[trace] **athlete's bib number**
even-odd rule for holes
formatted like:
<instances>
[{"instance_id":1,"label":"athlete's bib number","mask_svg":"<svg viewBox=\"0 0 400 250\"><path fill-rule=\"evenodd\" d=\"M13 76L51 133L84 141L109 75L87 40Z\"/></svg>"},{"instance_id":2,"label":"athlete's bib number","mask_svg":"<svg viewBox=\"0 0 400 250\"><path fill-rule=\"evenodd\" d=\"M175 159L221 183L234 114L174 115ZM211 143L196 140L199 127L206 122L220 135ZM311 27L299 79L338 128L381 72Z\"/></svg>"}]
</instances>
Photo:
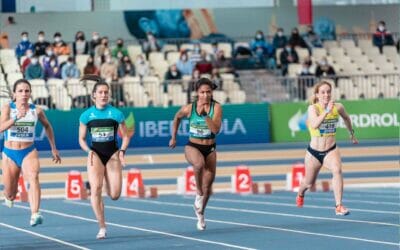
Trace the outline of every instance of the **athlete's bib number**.
<instances>
[{"instance_id":1,"label":"athlete's bib number","mask_svg":"<svg viewBox=\"0 0 400 250\"><path fill-rule=\"evenodd\" d=\"M33 140L34 134L34 128L35 130L34 123L32 122L17 122L15 125L10 128L10 134L11 140L16 139L26 139Z\"/></svg>"},{"instance_id":2,"label":"athlete's bib number","mask_svg":"<svg viewBox=\"0 0 400 250\"><path fill-rule=\"evenodd\" d=\"M112 127L99 127L97 128L92 128L91 131L92 137L92 141L97 142L104 142L113 141L114 139L114 128Z\"/></svg>"},{"instance_id":3,"label":"athlete's bib number","mask_svg":"<svg viewBox=\"0 0 400 250\"><path fill-rule=\"evenodd\" d=\"M208 137L212 134L211 133L210 129L206 128L199 128L191 127L190 130L190 134L195 136L198 137Z\"/></svg>"},{"instance_id":4,"label":"athlete's bib number","mask_svg":"<svg viewBox=\"0 0 400 250\"><path fill-rule=\"evenodd\" d=\"M336 119L332 119L330 120L326 120L321 124L319 128L320 132L320 134L331 134L336 132L336 127L337 121Z\"/></svg>"}]
</instances>

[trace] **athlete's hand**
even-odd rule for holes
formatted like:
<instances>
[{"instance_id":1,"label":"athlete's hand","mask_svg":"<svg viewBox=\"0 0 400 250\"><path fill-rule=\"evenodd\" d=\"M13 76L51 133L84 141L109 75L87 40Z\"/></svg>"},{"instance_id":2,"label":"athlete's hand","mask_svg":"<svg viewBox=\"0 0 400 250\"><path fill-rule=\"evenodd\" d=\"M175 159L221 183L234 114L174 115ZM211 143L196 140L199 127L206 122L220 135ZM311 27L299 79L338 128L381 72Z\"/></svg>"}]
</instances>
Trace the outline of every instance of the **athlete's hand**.
<instances>
[{"instance_id":1,"label":"athlete's hand","mask_svg":"<svg viewBox=\"0 0 400 250\"><path fill-rule=\"evenodd\" d=\"M326 112L329 113L331 112L334 106L334 102L332 99L328 104L326 108Z\"/></svg>"},{"instance_id":2,"label":"athlete's hand","mask_svg":"<svg viewBox=\"0 0 400 250\"><path fill-rule=\"evenodd\" d=\"M169 142L169 147L171 148L175 148L176 144L176 139L172 138L171 138Z\"/></svg>"},{"instance_id":3,"label":"athlete's hand","mask_svg":"<svg viewBox=\"0 0 400 250\"><path fill-rule=\"evenodd\" d=\"M26 116L26 110L24 106L23 105L19 111L18 109L17 115L17 119L20 119Z\"/></svg>"},{"instance_id":4,"label":"athlete's hand","mask_svg":"<svg viewBox=\"0 0 400 250\"><path fill-rule=\"evenodd\" d=\"M350 137L352 138L350 138L353 144L358 144L359 143L357 139L355 137L353 133Z\"/></svg>"},{"instance_id":5,"label":"athlete's hand","mask_svg":"<svg viewBox=\"0 0 400 250\"><path fill-rule=\"evenodd\" d=\"M123 168L124 167L126 166L125 158L125 154L124 151L119 151L118 153L119 159Z\"/></svg>"},{"instance_id":6,"label":"athlete's hand","mask_svg":"<svg viewBox=\"0 0 400 250\"><path fill-rule=\"evenodd\" d=\"M52 150L53 162L57 163L61 163L61 159L59 153L57 149L54 149Z\"/></svg>"}]
</instances>

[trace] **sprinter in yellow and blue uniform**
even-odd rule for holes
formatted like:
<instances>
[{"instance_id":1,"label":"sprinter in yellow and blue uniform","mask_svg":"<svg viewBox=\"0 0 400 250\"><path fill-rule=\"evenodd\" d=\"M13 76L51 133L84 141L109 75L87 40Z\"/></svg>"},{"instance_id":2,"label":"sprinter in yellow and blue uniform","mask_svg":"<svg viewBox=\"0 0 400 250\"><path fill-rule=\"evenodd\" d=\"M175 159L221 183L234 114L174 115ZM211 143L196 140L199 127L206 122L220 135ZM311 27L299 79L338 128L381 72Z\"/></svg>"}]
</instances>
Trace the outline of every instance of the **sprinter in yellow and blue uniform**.
<instances>
[{"instance_id":1,"label":"sprinter in yellow and blue uniform","mask_svg":"<svg viewBox=\"0 0 400 250\"><path fill-rule=\"evenodd\" d=\"M99 231L96 237L98 239L102 239L106 238L106 228L104 212L104 204L102 198L103 179L106 183L106 190L108 195L111 199L116 200L120 197L122 188L122 167L125 166L125 152L128 147L130 139L128 134L124 116L121 111L109 104L109 95L110 93L108 84L102 80L99 76L93 75L86 75L81 80L87 80L96 81L92 91L92 97L95 104L82 113L80 117L79 136L79 143L82 149L88 153L87 164L87 169L91 192L91 203L99 225ZM117 140L117 133L119 129L122 136L122 142L120 147L118 147ZM91 141L91 146L88 145L86 138L88 131Z\"/></svg>"},{"instance_id":2,"label":"sprinter in yellow and blue uniform","mask_svg":"<svg viewBox=\"0 0 400 250\"><path fill-rule=\"evenodd\" d=\"M35 136L35 129L38 121L43 125L51 148L54 163L62 163L55 143L54 132L43 110L39 107L33 104L29 103L31 96L31 84L25 79L19 79L14 83L13 90L13 101L4 105L1 110L0 127L0 132L4 132L4 147L2 155L2 172L4 187L5 204L9 207L13 207L13 201L16 197L18 190L18 182L21 170L24 178L29 184L29 188L28 192L31 211L30 225L35 226L43 223L43 217L39 211L41 196L41 192L39 180L39 173L40 169L39 156L34 144Z\"/></svg>"},{"instance_id":3,"label":"sprinter in yellow and blue uniform","mask_svg":"<svg viewBox=\"0 0 400 250\"><path fill-rule=\"evenodd\" d=\"M194 210L198 220L196 225L198 230L205 230L206 226L204 216L204 212L211 193L212 187L216 172L216 149L215 138L221 127L222 113L221 105L212 98L212 92L216 86L208 78L201 78L196 82L195 87L197 96L193 102L182 107L176 114L174 118L171 138L169 143L169 147L174 148L176 145L176 137L181 119L185 117L189 118L189 141L185 147L185 156L188 162L193 166L195 177L197 193L194 204Z\"/></svg>"},{"instance_id":4,"label":"sprinter in yellow and blue uniform","mask_svg":"<svg viewBox=\"0 0 400 250\"><path fill-rule=\"evenodd\" d=\"M306 152L305 161L305 177L301 184L297 195L296 202L298 207L302 207L304 203L304 195L307 189L314 185L321 167L324 166L331 170L333 175L332 183L336 204L335 211L336 215L345 215L349 214L349 210L342 205L343 184L342 165L340 155L335 138L337 125L340 115L343 119L345 124L350 134L350 138L353 144L359 143L355 137L350 118L346 112L343 105L339 103L335 103L332 99L332 85L328 82L324 80L314 86L314 94L311 100L311 104L308 108L308 120L307 124L310 132L311 140Z\"/></svg>"}]
</instances>

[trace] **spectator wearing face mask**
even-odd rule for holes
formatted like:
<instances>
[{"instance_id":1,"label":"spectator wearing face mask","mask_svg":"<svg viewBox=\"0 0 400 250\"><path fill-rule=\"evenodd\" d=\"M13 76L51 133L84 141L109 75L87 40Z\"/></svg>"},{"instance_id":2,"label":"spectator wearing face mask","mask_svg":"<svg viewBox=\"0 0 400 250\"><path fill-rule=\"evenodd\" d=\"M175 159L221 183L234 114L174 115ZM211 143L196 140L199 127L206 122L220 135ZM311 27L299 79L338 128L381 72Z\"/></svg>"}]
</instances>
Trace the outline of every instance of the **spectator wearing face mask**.
<instances>
[{"instance_id":1,"label":"spectator wearing face mask","mask_svg":"<svg viewBox=\"0 0 400 250\"><path fill-rule=\"evenodd\" d=\"M22 56L25 55L26 51L29 49L33 51L34 51L34 47L32 43L29 40L28 32L25 31L21 33L21 40L17 45L15 51L16 57L17 55L18 61L19 61Z\"/></svg>"},{"instance_id":2,"label":"spectator wearing face mask","mask_svg":"<svg viewBox=\"0 0 400 250\"><path fill-rule=\"evenodd\" d=\"M76 57L76 55L80 55L84 54L85 55L89 53L89 43L85 40L85 36L83 32L82 31L78 31L75 36L75 40L72 44L72 49L74 57Z\"/></svg>"},{"instance_id":3,"label":"spectator wearing face mask","mask_svg":"<svg viewBox=\"0 0 400 250\"><path fill-rule=\"evenodd\" d=\"M135 63L135 68L138 76L142 77L147 76L149 75L150 71L149 65L147 61L144 59L143 55L138 55L136 60Z\"/></svg>"},{"instance_id":4,"label":"spectator wearing face mask","mask_svg":"<svg viewBox=\"0 0 400 250\"><path fill-rule=\"evenodd\" d=\"M95 54L95 49L101 42L100 36L98 32L93 32L92 35L92 37L89 43L89 54L92 56L96 55Z\"/></svg>"},{"instance_id":5,"label":"spectator wearing face mask","mask_svg":"<svg viewBox=\"0 0 400 250\"><path fill-rule=\"evenodd\" d=\"M31 49L28 49L26 52L25 56L26 56L25 58L21 64L21 72L24 73L26 69L31 62L31 59L33 56L34 55Z\"/></svg>"},{"instance_id":6,"label":"spectator wearing face mask","mask_svg":"<svg viewBox=\"0 0 400 250\"><path fill-rule=\"evenodd\" d=\"M193 69L194 68L192 62L191 63L188 59L187 53L185 52L181 52L179 59L176 64L177 68L181 73L183 75L192 75Z\"/></svg>"},{"instance_id":7,"label":"spectator wearing face mask","mask_svg":"<svg viewBox=\"0 0 400 250\"><path fill-rule=\"evenodd\" d=\"M298 85L298 96L299 100L304 100L308 97L306 95L307 91L307 88L313 87L314 85L315 80L314 75L310 70L311 65L312 63L310 59L306 59L302 64L302 68L299 74Z\"/></svg>"},{"instance_id":8,"label":"spectator wearing face mask","mask_svg":"<svg viewBox=\"0 0 400 250\"><path fill-rule=\"evenodd\" d=\"M202 60L202 56L201 54L202 52L201 47L199 43L195 43L193 46L193 49L190 54L189 60L192 64L194 66L200 61Z\"/></svg>"},{"instance_id":9,"label":"spectator wearing face mask","mask_svg":"<svg viewBox=\"0 0 400 250\"><path fill-rule=\"evenodd\" d=\"M63 55L69 55L70 53L70 49L68 45L62 40L62 36L60 32L56 32L54 35L54 39L53 48L54 53L56 56Z\"/></svg>"},{"instance_id":10,"label":"spectator wearing face mask","mask_svg":"<svg viewBox=\"0 0 400 250\"><path fill-rule=\"evenodd\" d=\"M109 83L118 79L118 73L117 62L116 64L111 56L112 55L109 55L105 56L105 62L101 65L100 70L100 76L104 79Z\"/></svg>"},{"instance_id":11,"label":"spectator wearing face mask","mask_svg":"<svg viewBox=\"0 0 400 250\"><path fill-rule=\"evenodd\" d=\"M123 39L120 38L118 39L117 40L116 46L113 48L112 52L112 56L116 59L119 52L122 53L122 56L128 56L128 52L126 47L124 47L124 43ZM121 59L120 57L119 59Z\"/></svg>"},{"instance_id":12,"label":"spectator wearing face mask","mask_svg":"<svg viewBox=\"0 0 400 250\"><path fill-rule=\"evenodd\" d=\"M99 66L100 65L104 62L104 56L106 56L111 53L109 47L109 42L108 37L102 37L101 40L100 44L96 46L95 51L95 57L94 55L95 60L95 64ZM107 55L106 53L107 51Z\"/></svg>"},{"instance_id":13,"label":"spectator wearing face mask","mask_svg":"<svg viewBox=\"0 0 400 250\"><path fill-rule=\"evenodd\" d=\"M164 86L164 93L167 93L168 86L169 84L173 84L180 83L181 78L182 80L182 75L180 71L177 68L176 64L172 64L169 68L165 75L164 79L165 79L163 86Z\"/></svg>"},{"instance_id":14,"label":"spectator wearing face mask","mask_svg":"<svg viewBox=\"0 0 400 250\"><path fill-rule=\"evenodd\" d=\"M85 66L83 71L84 73L84 75L92 74L95 75L99 75L100 73L99 69L98 68L95 64L94 61L94 59L91 55L87 60L87 64Z\"/></svg>"},{"instance_id":15,"label":"spectator wearing face mask","mask_svg":"<svg viewBox=\"0 0 400 250\"><path fill-rule=\"evenodd\" d=\"M44 31L39 31L38 34L38 39L34 46L35 55L40 57L41 56L45 55L46 49L50 44L49 42L45 40L45 35Z\"/></svg>"},{"instance_id":16,"label":"spectator wearing face mask","mask_svg":"<svg viewBox=\"0 0 400 250\"><path fill-rule=\"evenodd\" d=\"M31 62L28 66L25 71L25 77L27 80L38 79L44 79L44 71L42 67L38 61L38 57L36 56L34 56L31 58Z\"/></svg>"},{"instance_id":17,"label":"spectator wearing face mask","mask_svg":"<svg viewBox=\"0 0 400 250\"><path fill-rule=\"evenodd\" d=\"M144 41L142 46L147 58L150 52L158 52L162 50L163 44L157 39L156 38L152 32L147 32L146 36L146 40Z\"/></svg>"},{"instance_id":18,"label":"spectator wearing face mask","mask_svg":"<svg viewBox=\"0 0 400 250\"><path fill-rule=\"evenodd\" d=\"M394 45L394 40L392 35L390 31L386 29L386 25L384 21L380 21L378 24L378 26L374 34L373 35L373 45L379 48L381 54L383 51L383 46L388 45Z\"/></svg>"},{"instance_id":19,"label":"spectator wearing face mask","mask_svg":"<svg viewBox=\"0 0 400 250\"><path fill-rule=\"evenodd\" d=\"M284 32L283 28L278 28L278 29L275 35L274 34L273 42L273 46L275 49L280 48L285 48L285 47L288 42L287 38L284 34Z\"/></svg>"},{"instance_id":20,"label":"spectator wearing face mask","mask_svg":"<svg viewBox=\"0 0 400 250\"><path fill-rule=\"evenodd\" d=\"M307 44L306 43L302 37L301 37L297 28L293 28L292 31L291 35L288 42L292 47L292 48L299 47L304 48L308 48Z\"/></svg>"},{"instance_id":21,"label":"spectator wearing face mask","mask_svg":"<svg viewBox=\"0 0 400 250\"><path fill-rule=\"evenodd\" d=\"M53 55L50 59L49 63L45 66L44 67L44 75L46 80L52 78L62 79L61 78L61 70L57 62L57 58Z\"/></svg>"},{"instance_id":22,"label":"spectator wearing face mask","mask_svg":"<svg viewBox=\"0 0 400 250\"><path fill-rule=\"evenodd\" d=\"M294 63L298 63L299 61L298 55L294 49L293 49L289 43L285 46L285 49L281 52L280 57L280 58L282 73L283 76L287 75L288 71L288 65Z\"/></svg>"},{"instance_id":23,"label":"spectator wearing face mask","mask_svg":"<svg viewBox=\"0 0 400 250\"><path fill-rule=\"evenodd\" d=\"M308 25L310 26L307 26L307 31L304 35L304 40L306 43L311 54L313 48L322 48L323 46L322 42L318 35L315 33L312 25Z\"/></svg>"},{"instance_id":24,"label":"spectator wearing face mask","mask_svg":"<svg viewBox=\"0 0 400 250\"><path fill-rule=\"evenodd\" d=\"M318 64L316 68L316 72L315 73L316 77L334 76L336 75L334 68L330 65L328 63L326 58L324 56Z\"/></svg>"},{"instance_id":25,"label":"spectator wearing face mask","mask_svg":"<svg viewBox=\"0 0 400 250\"><path fill-rule=\"evenodd\" d=\"M272 45L266 41L263 33L261 30L257 31L255 37L250 43L250 47L252 52L256 59L256 63L258 63L262 65L266 65L268 68L273 69L275 68L275 54L274 56L275 51Z\"/></svg>"},{"instance_id":26,"label":"spectator wearing face mask","mask_svg":"<svg viewBox=\"0 0 400 250\"><path fill-rule=\"evenodd\" d=\"M121 79L122 78L126 76L135 76L136 72L135 71L135 67L132 63L128 55L125 56L124 55L118 67L118 75Z\"/></svg>"},{"instance_id":27,"label":"spectator wearing face mask","mask_svg":"<svg viewBox=\"0 0 400 250\"><path fill-rule=\"evenodd\" d=\"M61 75L62 79L66 80L72 78L79 78L80 76L80 72L77 66L74 62L74 58L72 57L68 57L67 61L62 67L61 71Z\"/></svg>"},{"instance_id":28,"label":"spectator wearing face mask","mask_svg":"<svg viewBox=\"0 0 400 250\"><path fill-rule=\"evenodd\" d=\"M48 45L50 46L46 47L45 54L43 57L42 61L42 65L45 66L50 63L50 57L51 59L54 55L55 56L52 45ZM57 65L58 65L58 61L56 56Z\"/></svg>"}]
</instances>

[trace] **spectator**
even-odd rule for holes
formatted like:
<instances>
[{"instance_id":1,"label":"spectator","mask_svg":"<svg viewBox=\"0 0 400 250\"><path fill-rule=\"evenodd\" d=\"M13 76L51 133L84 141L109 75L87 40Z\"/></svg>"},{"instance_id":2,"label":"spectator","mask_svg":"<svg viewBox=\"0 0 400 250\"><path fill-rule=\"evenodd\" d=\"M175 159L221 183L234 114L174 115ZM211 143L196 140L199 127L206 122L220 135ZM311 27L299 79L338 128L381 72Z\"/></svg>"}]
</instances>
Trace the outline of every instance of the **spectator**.
<instances>
[{"instance_id":1,"label":"spectator","mask_svg":"<svg viewBox=\"0 0 400 250\"><path fill-rule=\"evenodd\" d=\"M96 46L95 50L95 54L94 58L95 60L95 64L98 66L103 64L105 60L104 56L111 55L110 50L108 46L108 37L102 37L101 40L100 44Z\"/></svg>"},{"instance_id":2,"label":"spectator","mask_svg":"<svg viewBox=\"0 0 400 250\"><path fill-rule=\"evenodd\" d=\"M124 47L124 43L123 39L119 38L117 41L117 45L116 46L112 51L112 56L116 59L119 52L122 53L122 56L128 56L128 52L126 47ZM123 57L119 58L119 59L123 59L121 58Z\"/></svg>"},{"instance_id":3,"label":"spectator","mask_svg":"<svg viewBox=\"0 0 400 250\"><path fill-rule=\"evenodd\" d=\"M27 80L38 79L44 79L44 71L42 67L38 61L38 57L36 56L34 56L31 58L31 62L28 66L25 71L25 77Z\"/></svg>"},{"instance_id":4,"label":"spectator","mask_svg":"<svg viewBox=\"0 0 400 250\"><path fill-rule=\"evenodd\" d=\"M50 45L46 48L45 53L45 54L42 60L42 64L44 68L48 63L49 65L50 59L51 57L55 56L52 45ZM58 61L56 56L57 64L58 66Z\"/></svg>"},{"instance_id":5,"label":"spectator","mask_svg":"<svg viewBox=\"0 0 400 250\"><path fill-rule=\"evenodd\" d=\"M272 69L274 69L276 66L275 60L274 49L272 45L266 41L263 33L260 29L258 32L257 30L255 37L250 43L250 47L252 51L252 52L256 59L256 63L267 66L267 68Z\"/></svg>"},{"instance_id":6,"label":"spectator","mask_svg":"<svg viewBox=\"0 0 400 250\"><path fill-rule=\"evenodd\" d=\"M218 56L218 52L220 51L218 48L218 44L217 42L213 42L211 45L212 48L211 51L210 57L212 62L215 62L216 61Z\"/></svg>"},{"instance_id":7,"label":"spectator","mask_svg":"<svg viewBox=\"0 0 400 250\"><path fill-rule=\"evenodd\" d=\"M288 42L287 38L284 34L284 29L282 28L278 28L278 29L275 35L274 34L273 42L273 46L275 49L280 48L285 48L285 47Z\"/></svg>"},{"instance_id":8,"label":"spectator","mask_svg":"<svg viewBox=\"0 0 400 250\"><path fill-rule=\"evenodd\" d=\"M21 65L21 72L24 73L26 69L31 62L31 58L33 57L33 53L31 49L28 49L26 52L25 56L26 56Z\"/></svg>"},{"instance_id":9,"label":"spectator","mask_svg":"<svg viewBox=\"0 0 400 250\"><path fill-rule=\"evenodd\" d=\"M52 78L62 79L61 78L61 70L57 62L57 58L53 55L50 59L50 60L48 64L44 66L44 76L46 80Z\"/></svg>"},{"instance_id":10,"label":"spectator","mask_svg":"<svg viewBox=\"0 0 400 250\"><path fill-rule=\"evenodd\" d=\"M322 42L318 35L314 32L313 27L314 26L311 25L307 26L307 31L304 35L304 39L307 45L310 52L311 53L313 48L322 48L323 46Z\"/></svg>"},{"instance_id":11,"label":"spectator","mask_svg":"<svg viewBox=\"0 0 400 250\"><path fill-rule=\"evenodd\" d=\"M287 75L288 71L288 65L292 63L297 63L300 61L296 52L290 44L289 42L287 45L286 43L285 49L281 52L280 57L280 58L282 73L283 76Z\"/></svg>"},{"instance_id":12,"label":"spectator","mask_svg":"<svg viewBox=\"0 0 400 250\"><path fill-rule=\"evenodd\" d=\"M61 75L62 79L66 80L72 78L79 78L80 76L80 72L77 66L74 62L74 58L70 56L69 58L68 56L67 62L62 66L61 71Z\"/></svg>"},{"instance_id":13,"label":"spectator","mask_svg":"<svg viewBox=\"0 0 400 250\"><path fill-rule=\"evenodd\" d=\"M145 42L144 40L143 46L142 46L147 58L150 52L157 52L161 51L162 47L162 43L158 40L156 38L152 32L147 32L147 38Z\"/></svg>"},{"instance_id":14,"label":"spectator","mask_svg":"<svg viewBox=\"0 0 400 250\"><path fill-rule=\"evenodd\" d=\"M211 62L206 59L207 55L205 51L202 51L201 54L201 60L197 62L195 67L198 71L199 69L200 74L211 74L213 67Z\"/></svg>"},{"instance_id":15,"label":"spectator","mask_svg":"<svg viewBox=\"0 0 400 250\"><path fill-rule=\"evenodd\" d=\"M142 54L138 55L135 64L135 68L138 76L142 77L141 78L149 75L150 71L149 65L147 61L144 58Z\"/></svg>"},{"instance_id":16,"label":"spectator","mask_svg":"<svg viewBox=\"0 0 400 250\"><path fill-rule=\"evenodd\" d=\"M188 59L187 53L183 51L184 52L181 52L179 59L176 64L177 65L177 69L181 72L182 75L192 75L193 69L194 67L192 63Z\"/></svg>"},{"instance_id":17,"label":"spectator","mask_svg":"<svg viewBox=\"0 0 400 250\"><path fill-rule=\"evenodd\" d=\"M169 84L180 83L181 78L182 80L182 75L180 71L177 69L177 65L176 64L172 64L169 68L167 72L165 74L164 80L165 79L163 86L164 84L164 92L167 93L168 86Z\"/></svg>"},{"instance_id":18,"label":"spectator","mask_svg":"<svg viewBox=\"0 0 400 250\"><path fill-rule=\"evenodd\" d=\"M200 78L200 71L198 69L194 69L192 75L192 77L188 85L188 88L186 89L187 93L187 103L190 103L194 97L193 95L192 97L192 92L195 91L195 85Z\"/></svg>"},{"instance_id":19,"label":"spectator","mask_svg":"<svg viewBox=\"0 0 400 250\"><path fill-rule=\"evenodd\" d=\"M54 53L56 56L63 55L69 55L70 53L70 49L68 45L62 40L62 36L60 32L56 32L54 35L54 39L53 48Z\"/></svg>"},{"instance_id":20,"label":"spectator","mask_svg":"<svg viewBox=\"0 0 400 250\"><path fill-rule=\"evenodd\" d=\"M215 85L217 90L222 90L223 85L223 81L217 68L213 68L211 76L211 79L214 84Z\"/></svg>"},{"instance_id":21,"label":"spectator","mask_svg":"<svg viewBox=\"0 0 400 250\"><path fill-rule=\"evenodd\" d=\"M193 46L193 50L191 52L189 57L189 61L192 63L193 67L201 60L201 51L202 53L201 47L199 43L195 43Z\"/></svg>"},{"instance_id":22,"label":"spectator","mask_svg":"<svg viewBox=\"0 0 400 250\"><path fill-rule=\"evenodd\" d=\"M305 60L302 65L302 67L301 71L299 75L300 76L298 80L298 96L299 100L305 100L307 97L307 89L314 86L314 80L315 82L314 74L310 72L311 61L309 60Z\"/></svg>"},{"instance_id":23,"label":"spectator","mask_svg":"<svg viewBox=\"0 0 400 250\"><path fill-rule=\"evenodd\" d=\"M22 56L25 55L27 50L29 49L33 51L34 51L34 47L32 43L29 41L28 32L25 31L21 33L21 40L17 45L15 51L16 57L17 55L18 61L19 61Z\"/></svg>"},{"instance_id":24,"label":"spectator","mask_svg":"<svg viewBox=\"0 0 400 250\"><path fill-rule=\"evenodd\" d=\"M386 25L384 21L380 21L378 24L378 26L375 33L373 35L373 45L379 48L381 54L383 51L383 46L388 45L394 45L394 40L392 35L390 31L386 29Z\"/></svg>"},{"instance_id":25,"label":"spectator","mask_svg":"<svg viewBox=\"0 0 400 250\"><path fill-rule=\"evenodd\" d=\"M292 31L291 35L288 42L291 46L292 48L299 47L304 48L308 48L307 44L306 43L302 37L301 37L297 28L293 28Z\"/></svg>"},{"instance_id":26,"label":"spectator","mask_svg":"<svg viewBox=\"0 0 400 250\"><path fill-rule=\"evenodd\" d=\"M89 43L89 54L92 56L96 55L95 54L95 49L101 42L100 37L98 32L93 32L92 34L92 38Z\"/></svg>"},{"instance_id":27,"label":"spectator","mask_svg":"<svg viewBox=\"0 0 400 250\"><path fill-rule=\"evenodd\" d=\"M128 55L125 56L124 55L121 61L121 62L118 67L118 74L119 78L122 78L126 76L135 76L136 72L135 71L135 67L132 63Z\"/></svg>"},{"instance_id":28,"label":"spectator","mask_svg":"<svg viewBox=\"0 0 400 250\"><path fill-rule=\"evenodd\" d=\"M114 81L118 80L118 70L117 63L115 63L111 56L112 55L108 55L106 56L105 57L105 62L101 65L100 70L100 75L106 82L110 83Z\"/></svg>"},{"instance_id":29,"label":"spectator","mask_svg":"<svg viewBox=\"0 0 400 250\"><path fill-rule=\"evenodd\" d=\"M91 74L96 75L100 75L100 71L99 70L94 63L94 60L93 56L89 56L87 60L87 63L84 68L84 75Z\"/></svg>"},{"instance_id":30,"label":"spectator","mask_svg":"<svg viewBox=\"0 0 400 250\"><path fill-rule=\"evenodd\" d=\"M337 75L336 74L334 68L330 65L328 63L326 57L323 57L319 63L318 63L315 74L317 78L318 77L333 76Z\"/></svg>"},{"instance_id":31,"label":"spectator","mask_svg":"<svg viewBox=\"0 0 400 250\"><path fill-rule=\"evenodd\" d=\"M38 39L36 43L34 45L34 49L35 55L40 56L38 57L45 55L46 48L51 44L46 40L45 39L45 35L44 31L39 31L38 34Z\"/></svg>"},{"instance_id":32,"label":"spectator","mask_svg":"<svg viewBox=\"0 0 400 250\"><path fill-rule=\"evenodd\" d=\"M214 63L213 64L213 68L217 70L215 71L219 74L224 73L228 73L235 74L235 71L232 63L231 60L225 57L224 52L225 51L221 50L217 52L217 57Z\"/></svg>"},{"instance_id":33,"label":"spectator","mask_svg":"<svg viewBox=\"0 0 400 250\"><path fill-rule=\"evenodd\" d=\"M77 56L75 55L80 55L85 54L85 55L89 53L89 43L85 40L85 36L83 32L82 31L78 31L75 36L75 40L72 45L73 55L75 57Z\"/></svg>"}]
</instances>

